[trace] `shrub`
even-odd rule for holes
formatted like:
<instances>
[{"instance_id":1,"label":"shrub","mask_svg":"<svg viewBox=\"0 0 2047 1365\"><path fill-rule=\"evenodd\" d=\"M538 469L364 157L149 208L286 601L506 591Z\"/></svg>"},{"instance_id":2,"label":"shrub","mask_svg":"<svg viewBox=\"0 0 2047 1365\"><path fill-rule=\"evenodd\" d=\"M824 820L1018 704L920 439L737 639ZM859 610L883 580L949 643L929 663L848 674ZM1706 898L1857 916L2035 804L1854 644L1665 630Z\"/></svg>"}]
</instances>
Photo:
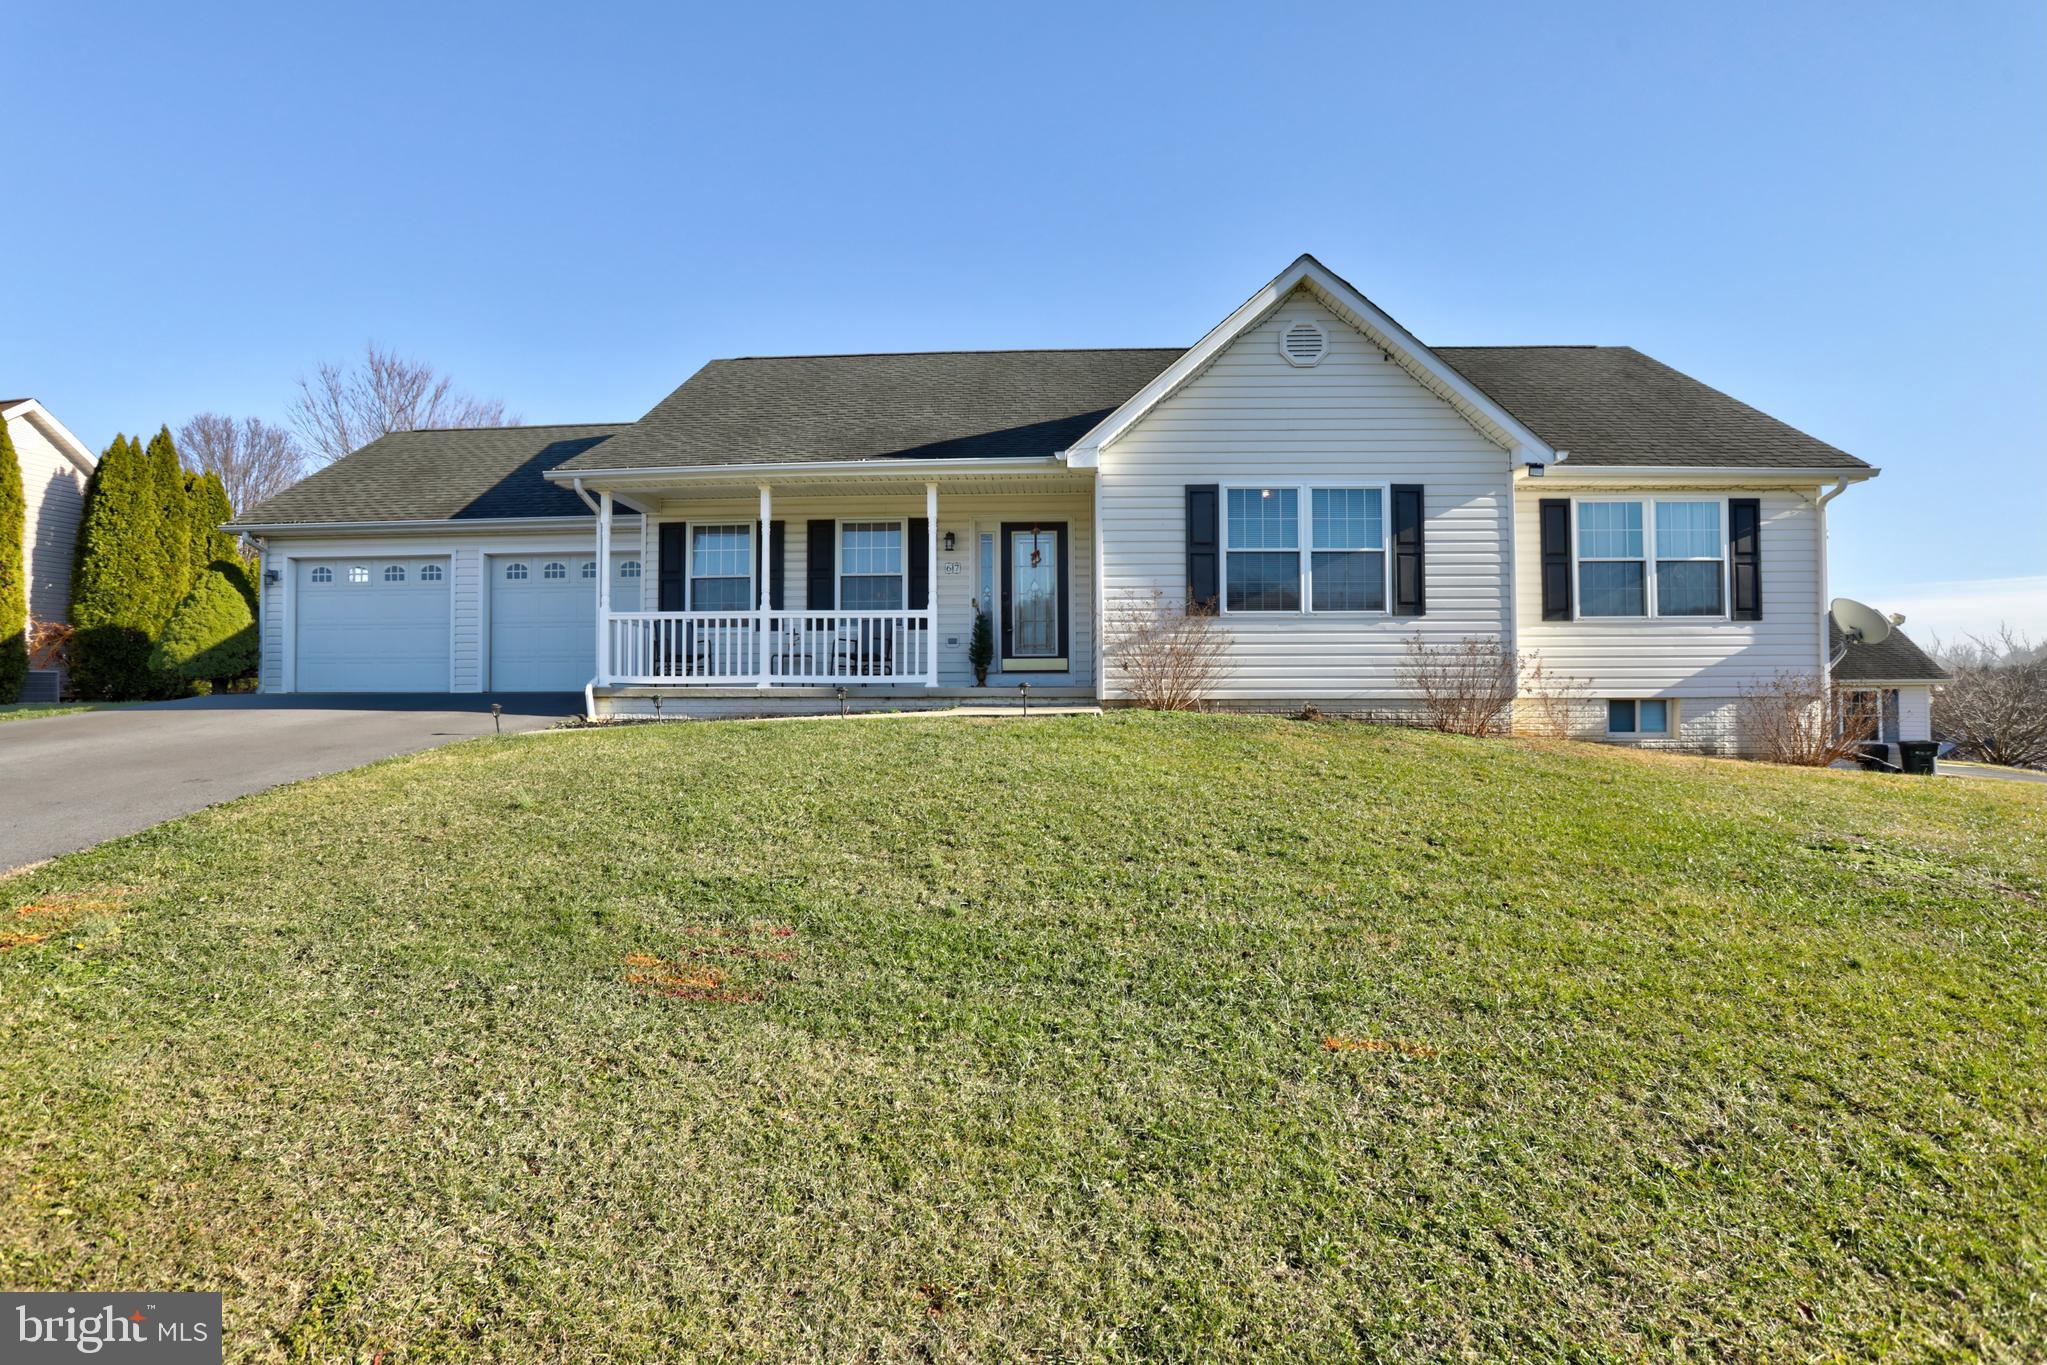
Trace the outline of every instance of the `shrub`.
<instances>
[{"instance_id":1,"label":"shrub","mask_svg":"<svg viewBox=\"0 0 2047 1365\"><path fill-rule=\"evenodd\" d=\"M257 627L249 605L245 573L238 560L213 563L173 614L149 658L150 671L186 684L224 685L253 671L258 663Z\"/></svg>"},{"instance_id":2,"label":"shrub","mask_svg":"<svg viewBox=\"0 0 2047 1365\"><path fill-rule=\"evenodd\" d=\"M1418 698L1424 723L1439 731L1485 737L1500 730L1513 704L1517 671L1516 656L1497 642L1474 636L1453 644L1429 645L1418 634L1408 639L1405 684Z\"/></svg>"},{"instance_id":3,"label":"shrub","mask_svg":"<svg viewBox=\"0 0 2047 1365\"><path fill-rule=\"evenodd\" d=\"M24 538L26 518L26 503L19 462L4 418L0 418L0 704L17 702L28 668L28 602Z\"/></svg>"},{"instance_id":4,"label":"shrub","mask_svg":"<svg viewBox=\"0 0 2047 1365\"><path fill-rule=\"evenodd\" d=\"M1167 711L1203 710L1227 672L1227 641L1219 627L1219 619L1211 612L1188 612L1155 588L1148 599L1125 599L1109 612L1105 642L1106 659L1120 672L1122 686L1141 707Z\"/></svg>"},{"instance_id":5,"label":"shrub","mask_svg":"<svg viewBox=\"0 0 2047 1365\"><path fill-rule=\"evenodd\" d=\"M205 471L184 476L184 484L188 514L188 552L191 563L191 581L192 585L217 562L241 560L239 537L220 528L233 517L234 512L222 481L215 472Z\"/></svg>"},{"instance_id":6,"label":"shrub","mask_svg":"<svg viewBox=\"0 0 2047 1365\"><path fill-rule=\"evenodd\" d=\"M160 542L165 574L149 594L154 623L151 635L159 632L192 588L199 573L210 560L193 558L192 511L184 470L167 426L149 441L145 453L155 511L155 532Z\"/></svg>"},{"instance_id":7,"label":"shrub","mask_svg":"<svg viewBox=\"0 0 2047 1365\"><path fill-rule=\"evenodd\" d=\"M977 686L984 686L994 657L994 645L992 621L989 613L976 602L974 622L969 641L967 657L974 674Z\"/></svg>"},{"instance_id":8,"label":"shrub","mask_svg":"<svg viewBox=\"0 0 2047 1365\"><path fill-rule=\"evenodd\" d=\"M119 700L149 695L151 680L146 663L155 637L170 613L159 606L161 590L170 573L159 531L161 501L156 495L154 474L139 442L118 435L102 456L90 479L77 545L72 594L72 688L79 697L95 700Z\"/></svg>"},{"instance_id":9,"label":"shrub","mask_svg":"<svg viewBox=\"0 0 2047 1365\"><path fill-rule=\"evenodd\" d=\"M1755 756L1766 761L1797 766L1826 767L1840 760L1859 756L1860 746L1874 737L1874 718L1846 707L1840 694L1827 688L1819 678L1810 674L1782 674L1743 689L1740 706L1742 732Z\"/></svg>"}]
</instances>

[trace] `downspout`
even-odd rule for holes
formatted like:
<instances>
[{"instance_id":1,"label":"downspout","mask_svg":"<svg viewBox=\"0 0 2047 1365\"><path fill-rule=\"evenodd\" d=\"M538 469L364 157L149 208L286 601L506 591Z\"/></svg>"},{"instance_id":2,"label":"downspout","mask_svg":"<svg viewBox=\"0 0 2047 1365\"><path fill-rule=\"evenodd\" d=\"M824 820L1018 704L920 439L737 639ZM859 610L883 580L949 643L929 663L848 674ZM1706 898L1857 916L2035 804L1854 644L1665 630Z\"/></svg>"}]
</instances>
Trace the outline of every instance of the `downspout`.
<instances>
[{"instance_id":1,"label":"downspout","mask_svg":"<svg viewBox=\"0 0 2047 1365\"><path fill-rule=\"evenodd\" d=\"M1841 479L1815 499L1817 549L1818 553L1817 578L1819 586L1818 614L1819 622L1817 643L1819 668L1818 676L1821 692L1825 694L1829 688L1832 662L1828 624L1830 595L1828 565L1828 537L1826 525L1826 507L1829 502L1849 487L1847 479Z\"/></svg>"},{"instance_id":2,"label":"downspout","mask_svg":"<svg viewBox=\"0 0 2047 1365\"><path fill-rule=\"evenodd\" d=\"M594 675L583 687L585 721L594 722L598 719L595 709L594 689L600 679ZM576 495L600 518L603 510L585 489L581 478L574 478L571 482ZM610 567L604 554L600 553L598 557L599 591L607 584ZM599 624L600 631L605 628L601 618Z\"/></svg>"}]
</instances>

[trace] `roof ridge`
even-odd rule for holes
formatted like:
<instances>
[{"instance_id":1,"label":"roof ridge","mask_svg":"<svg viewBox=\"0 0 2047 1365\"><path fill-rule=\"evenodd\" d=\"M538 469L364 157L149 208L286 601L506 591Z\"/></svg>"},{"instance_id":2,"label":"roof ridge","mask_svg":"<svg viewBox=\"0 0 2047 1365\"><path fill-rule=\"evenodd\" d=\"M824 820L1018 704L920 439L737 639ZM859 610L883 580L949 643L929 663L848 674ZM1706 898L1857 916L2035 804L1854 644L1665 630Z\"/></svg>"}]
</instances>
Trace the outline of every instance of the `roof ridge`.
<instances>
[{"instance_id":1,"label":"roof ridge","mask_svg":"<svg viewBox=\"0 0 2047 1365\"><path fill-rule=\"evenodd\" d=\"M947 349L879 352L811 353L717 357L706 363L714 364L745 360L785 360L922 357L948 355L994 355L1112 353L1131 354L1150 351L1183 353L1189 348L1185 346L1093 346L1077 347L953 348Z\"/></svg>"},{"instance_id":2,"label":"roof ridge","mask_svg":"<svg viewBox=\"0 0 2047 1365\"><path fill-rule=\"evenodd\" d=\"M1497 344L1428 344L1431 350L1519 350L1542 349L1635 349L1631 346L1600 343L1528 343L1522 344L1501 343Z\"/></svg>"},{"instance_id":3,"label":"roof ridge","mask_svg":"<svg viewBox=\"0 0 2047 1365\"><path fill-rule=\"evenodd\" d=\"M637 419L599 422L507 424L488 426L434 427L421 427L386 433L386 435L444 434L468 431L484 432L553 430L566 428L609 427L632 426Z\"/></svg>"}]
</instances>

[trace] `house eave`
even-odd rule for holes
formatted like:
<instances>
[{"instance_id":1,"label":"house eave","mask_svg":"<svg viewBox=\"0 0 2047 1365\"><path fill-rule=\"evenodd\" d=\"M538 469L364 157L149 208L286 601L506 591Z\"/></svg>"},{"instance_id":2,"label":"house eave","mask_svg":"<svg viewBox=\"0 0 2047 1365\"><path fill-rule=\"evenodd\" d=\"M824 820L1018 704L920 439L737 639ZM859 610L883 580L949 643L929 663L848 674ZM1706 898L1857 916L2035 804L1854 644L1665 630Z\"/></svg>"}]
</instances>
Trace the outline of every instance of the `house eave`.
<instances>
[{"instance_id":1,"label":"house eave","mask_svg":"<svg viewBox=\"0 0 2047 1365\"><path fill-rule=\"evenodd\" d=\"M609 468L595 469L560 467L543 472L543 477L552 482L633 487L652 484L729 482L792 476L809 478L824 475L870 475L900 478L906 475L977 475L1055 471L1068 466L1057 454L992 459L923 459L911 458Z\"/></svg>"},{"instance_id":2,"label":"house eave","mask_svg":"<svg viewBox=\"0 0 2047 1365\"><path fill-rule=\"evenodd\" d=\"M280 536L285 535L350 535L372 532L380 534L443 533L454 531L524 530L580 527L594 520L592 516L578 513L560 516L491 518L459 518L309 522L248 522L232 521L223 524L223 529L240 534Z\"/></svg>"},{"instance_id":3,"label":"house eave","mask_svg":"<svg viewBox=\"0 0 2047 1365\"><path fill-rule=\"evenodd\" d=\"M1806 487L1835 482L1860 483L1878 476L1881 470L1874 467L1804 467L1580 465L1565 463L1547 466L1541 473L1525 468L1516 471L1516 481L1559 487L1659 484L1678 486L1787 486Z\"/></svg>"}]
</instances>

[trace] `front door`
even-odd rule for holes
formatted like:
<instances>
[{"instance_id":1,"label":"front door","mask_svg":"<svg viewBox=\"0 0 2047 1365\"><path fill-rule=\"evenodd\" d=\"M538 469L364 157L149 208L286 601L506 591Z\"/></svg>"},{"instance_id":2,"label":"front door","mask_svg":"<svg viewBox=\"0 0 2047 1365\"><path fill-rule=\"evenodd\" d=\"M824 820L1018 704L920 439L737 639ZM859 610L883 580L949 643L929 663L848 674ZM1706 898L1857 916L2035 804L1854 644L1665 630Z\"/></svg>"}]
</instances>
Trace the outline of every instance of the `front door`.
<instances>
[{"instance_id":1,"label":"front door","mask_svg":"<svg viewBox=\"0 0 2047 1365\"><path fill-rule=\"evenodd\" d=\"M1069 552L1067 526L1064 522L1003 523L998 550L1002 566L1001 618L1002 672L1065 671L1069 668Z\"/></svg>"}]
</instances>

